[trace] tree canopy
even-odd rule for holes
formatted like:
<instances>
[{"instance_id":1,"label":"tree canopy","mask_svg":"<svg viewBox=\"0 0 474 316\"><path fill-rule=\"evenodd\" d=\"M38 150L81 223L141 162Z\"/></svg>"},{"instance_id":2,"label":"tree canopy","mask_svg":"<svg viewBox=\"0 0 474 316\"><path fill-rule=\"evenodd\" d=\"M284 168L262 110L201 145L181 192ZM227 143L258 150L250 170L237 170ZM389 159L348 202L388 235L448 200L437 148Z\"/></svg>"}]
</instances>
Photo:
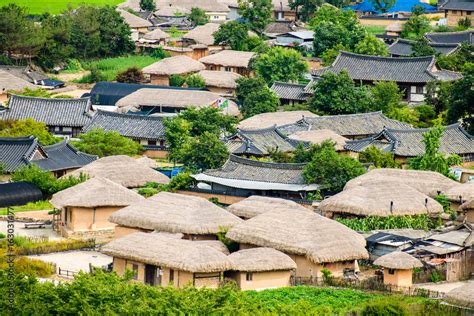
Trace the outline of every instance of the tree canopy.
<instances>
[{"instance_id":1,"label":"tree canopy","mask_svg":"<svg viewBox=\"0 0 474 316\"><path fill-rule=\"evenodd\" d=\"M50 133L48 128L45 124L41 122L37 122L30 118L22 120L14 121L0 121L0 137L18 137L22 136L24 137L33 136L37 137L39 142L43 145L50 145L61 141L61 138L56 138Z\"/></svg>"},{"instance_id":2,"label":"tree canopy","mask_svg":"<svg viewBox=\"0 0 474 316\"><path fill-rule=\"evenodd\" d=\"M140 0L139 3L140 9L144 11L147 11L154 12L156 9L155 1L153 0Z\"/></svg>"},{"instance_id":3,"label":"tree canopy","mask_svg":"<svg viewBox=\"0 0 474 316\"><path fill-rule=\"evenodd\" d=\"M200 8L194 7L190 10L192 11L187 15L188 19L192 22L194 26L203 25L209 22L209 19L204 10Z\"/></svg>"},{"instance_id":4,"label":"tree canopy","mask_svg":"<svg viewBox=\"0 0 474 316\"><path fill-rule=\"evenodd\" d=\"M356 44L354 48L354 52L360 54L380 56L389 56L389 52L387 47L383 41L376 38L375 36L371 35L366 35L360 42Z\"/></svg>"},{"instance_id":5,"label":"tree canopy","mask_svg":"<svg viewBox=\"0 0 474 316\"><path fill-rule=\"evenodd\" d=\"M239 8L239 13L244 20L249 24L251 30L255 32L260 35L262 34L265 28L270 22L272 18L273 5L271 0L238 0Z\"/></svg>"},{"instance_id":6,"label":"tree canopy","mask_svg":"<svg viewBox=\"0 0 474 316\"><path fill-rule=\"evenodd\" d=\"M244 117L247 118L257 114L276 111L279 105L279 98L268 87L265 81L261 77L249 78L242 77L237 80L237 87L236 91L237 99L241 105L241 111Z\"/></svg>"},{"instance_id":7,"label":"tree canopy","mask_svg":"<svg viewBox=\"0 0 474 316\"><path fill-rule=\"evenodd\" d=\"M363 151L359 154L359 161L363 163L371 163L377 168L399 168L400 164L395 161L394 154L390 152L382 152L382 150L374 146L370 146Z\"/></svg>"},{"instance_id":8,"label":"tree canopy","mask_svg":"<svg viewBox=\"0 0 474 316\"><path fill-rule=\"evenodd\" d=\"M102 129L97 128L91 130L86 133L79 135L80 141L74 142L74 146L81 151L90 154L96 155L102 157L116 155L129 155L131 156L139 154L143 149L141 145L133 140L122 136L117 131L105 131Z\"/></svg>"}]
</instances>

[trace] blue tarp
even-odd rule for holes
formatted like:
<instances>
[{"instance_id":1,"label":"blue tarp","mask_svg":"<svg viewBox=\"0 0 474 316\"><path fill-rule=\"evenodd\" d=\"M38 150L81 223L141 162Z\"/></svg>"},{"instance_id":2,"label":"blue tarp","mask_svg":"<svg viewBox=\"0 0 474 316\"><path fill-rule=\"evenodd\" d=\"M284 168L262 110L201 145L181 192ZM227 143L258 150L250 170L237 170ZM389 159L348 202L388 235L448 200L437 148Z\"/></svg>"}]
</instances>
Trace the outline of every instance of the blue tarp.
<instances>
[{"instance_id":1,"label":"blue tarp","mask_svg":"<svg viewBox=\"0 0 474 316\"><path fill-rule=\"evenodd\" d=\"M407 12L411 12L413 6L417 5L422 6L425 10L425 12L436 12L437 8L428 4L422 2L418 0L398 0L393 8L386 11L386 13ZM376 11L370 0L364 0L363 2L350 6L345 9L351 9L355 11L360 11L366 13L381 13L383 12Z\"/></svg>"}]
</instances>

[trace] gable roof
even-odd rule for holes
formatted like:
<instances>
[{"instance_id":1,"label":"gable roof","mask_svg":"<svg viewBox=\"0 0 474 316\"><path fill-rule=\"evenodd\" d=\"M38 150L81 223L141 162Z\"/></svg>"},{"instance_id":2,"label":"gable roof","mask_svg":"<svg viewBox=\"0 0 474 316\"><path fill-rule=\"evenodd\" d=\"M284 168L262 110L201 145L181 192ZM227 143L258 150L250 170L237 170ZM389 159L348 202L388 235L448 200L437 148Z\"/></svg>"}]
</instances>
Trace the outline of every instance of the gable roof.
<instances>
[{"instance_id":1,"label":"gable roof","mask_svg":"<svg viewBox=\"0 0 474 316\"><path fill-rule=\"evenodd\" d=\"M218 65L226 67L238 67L249 68L250 60L255 56L255 52L249 52L230 50L224 50L217 53L200 58L198 61L205 64Z\"/></svg>"},{"instance_id":2,"label":"gable roof","mask_svg":"<svg viewBox=\"0 0 474 316\"><path fill-rule=\"evenodd\" d=\"M18 120L31 118L38 122L42 122L49 126L84 127L91 119L89 112L91 108L90 98L69 99L55 98L40 98L24 96L12 95L10 98L8 109L0 113L0 119L7 119Z\"/></svg>"},{"instance_id":3,"label":"gable roof","mask_svg":"<svg viewBox=\"0 0 474 316\"><path fill-rule=\"evenodd\" d=\"M93 117L90 123L83 128L83 133L95 128L100 128L106 131L117 131L120 135L134 139L162 140L164 137L165 128L163 122L163 117L149 116L130 114L125 114L99 110Z\"/></svg>"},{"instance_id":4,"label":"gable roof","mask_svg":"<svg viewBox=\"0 0 474 316\"><path fill-rule=\"evenodd\" d=\"M152 23L146 20L127 11L123 10L118 10L120 14L124 20L126 24L128 24L130 28L142 28L151 27Z\"/></svg>"},{"instance_id":5,"label":"gable roof","mask_svg":"<svg viewBox=\"0 0 474 316\"><path fill-rule=\"evenodd\" d=\"M412 48L416 41L409 40L405 39L398 39L388 47L390 54L400 56L411 56L413 52ZM455 53L459 49L459 45L455 43L440 43L430 42L426 43L431 47L438 53L446 56Z\"/></svg>"},{"instance_id":6,"label":"gable roof","mask_svg":"<svg viewBox=\"0 0 474 316\"><path fill-rule=\"evenodd\" d=\"M425 146L423 142L423 134L429 131L429 128L417 129L398 129L384 128L381 132L374 136L360 140L347 141L345 148L352 151L360 152L373 145L387 152L392 152L396 155L400 156L411 157L423 155L425 151ZM447 154L470 154L474 153L474 138L465 131L463 129L459 123L455 123L446 127L440 140L440 152Z\"/></svg>"},{"instance_id":7,"label":"gable roof","mask_svg":"<svg viewBox=\"0 0 474 316\"><path fill-rule=\"evenodd\" d=\"M306 85L291 83L278 82L274 82L270 89L281 99L290 100L305 101L308 99L309 95L305 90Z\"/></svg>"},{"instance_id":8,"label":"gable roof","mask_svg":"<svg viewBox=\"0 0 474 316\"><path fill-rule=\"evenodd\" d=\"M203 44L209 46L214 44L214 38L213 34L219 29L220 25L221 24L213 23L206 23L208 24L198 26L191 30L189 32L182 36L183 39L192 40L196 43L199 44Z\"/></svg>"},{"instance_id":9,"label":"gable roof","mask_svg":"<svg viewBox=\"0 0 474 316\"><path fill-rule=\"evenodd\" d=\"M28 165L30 161L38 150L40 151L39 155L46 158L46 154L40 149L38 149L39 145L37 138L32 136L28 137L20 137L4 138L0 138L0 164L4 167L6 172L12 172L21 167Z\"/></svg>"},{"instance_id":10,"label":"gable roof","mask_svg":"<svg viewBox=\"0 0 474 316\"><path fill-rule=\"evenodd\" d=\"M153 30L145 34L144 33L143 39L151 41L161 40L162 39L166 39L170 38L170 35L159 28L157 28Z\"/></svg>"},{"instance_id":11,"label":"gable roof","mask_svg":"<svg viewBox=\"0 0 474 316\"><path fill-rule=\"evenodd\" d=\"M271 112L258 114L243 120L239 123L238 127L245 130L253 129L268 128L276 125L278 127L284 126L286 125L295 123L306 117L316 117L319 116L309 111L286 111L282 112Z\"/></svg>"},{"instance_id":12,"label":"gable roof","mask_svg":"<svg viewBox=\"0 0 474 316\"><path fill-rule=\"evenodd\" d=\"M447 0L444 4L440 5L440 8L444 10L455 10L470 11L474 11L474 3L473 1L465 0Z\"/></svg>"},{"instance_id":13,"label":"gable roof","mask_svg":"<svg viewBox=\"0 0 474 316\"><path fill-rule=\"evenodd\" d=\"M204 65L198 61L195 60L190 57L183 55L176 55L178 56L168 57L143 68L142 71L144 74L163 75L184 74L193 72L197 72L206 69Z\"/></svg>"},{"instance_id":14,"label":"gable roof","mask_svg":"<svg viewBox=\"0 0 474 316\"><path fill-rule=\"evenodd\" d=\"M425 33L425 37L432 42L443 43L451 43L460 44L464 42L470 44L474 43L474 30L466 30L468 31L452 32L437 32Z\"/></svg>"},{"instance_id":15,"label":"gable roof","mask_svg":"<svg viewBox=\"0 0 474 316\"><path fill-rule=\"evenodd\" d=\"M235 89L237 86L236 80L242 77L240 74L233 72L221 71L203 70L198 73L204 80L207 87L218 87L222 88Z\"/></svg>"}]
</instances>

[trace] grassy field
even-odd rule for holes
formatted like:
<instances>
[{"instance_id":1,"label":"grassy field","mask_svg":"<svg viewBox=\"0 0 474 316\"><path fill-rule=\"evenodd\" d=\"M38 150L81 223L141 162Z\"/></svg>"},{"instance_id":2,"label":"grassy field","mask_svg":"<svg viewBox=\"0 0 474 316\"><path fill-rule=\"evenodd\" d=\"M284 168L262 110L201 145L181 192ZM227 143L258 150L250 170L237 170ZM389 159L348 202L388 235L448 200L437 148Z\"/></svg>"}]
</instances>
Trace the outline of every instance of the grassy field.
<instances>
[{"instance_id":1,"label":"grassy field","mask_svg":"<svg viewBox=\"0 0 474 316\"><path fill-rule=\"evenodd\" d=\"M385 29L385 26L368 25L364 25L364 27L368 33L373 35L377 34L381 34L384 33Z\"/></svg>"},{"instance_id":2,"label":"grassy field","mask_svg":"<svg viewBox=\"0 0 474 316\"><path fill-rule=\"evenodd\" d=\"M53 208L52 204L48 201L39 201L37 202L31 202L25 205L21 206L17 206L12 208L14 212L39 211L37 210L52 210ZM0 208L0 215L6 215L7 213L7 209L5 208Z\"/></svg>"},{"instance_id":3,"label":"grassy field","mask_svg":"<svg viewBox=\"0 0 474 316\"><path fill-rule=\"evenodd\" d=\"M14 3L20 6L28 7L29 11L29 14L38 15L47 12L54 14L60 13L67 9L69 5L73 8L77 7L81 5L88 5L101 6L110 5L114 6L120 3L124 2L124 0L0 0L0 6L6 5L10 3Z\"/></svg>"}]
</instances>

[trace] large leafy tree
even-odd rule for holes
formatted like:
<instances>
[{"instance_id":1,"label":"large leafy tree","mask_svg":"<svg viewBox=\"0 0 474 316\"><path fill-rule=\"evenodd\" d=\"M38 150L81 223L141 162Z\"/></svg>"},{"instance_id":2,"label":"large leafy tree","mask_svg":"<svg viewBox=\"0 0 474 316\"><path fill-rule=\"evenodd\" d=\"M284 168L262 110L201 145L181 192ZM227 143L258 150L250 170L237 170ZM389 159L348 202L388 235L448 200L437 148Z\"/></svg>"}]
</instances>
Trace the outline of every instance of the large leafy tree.
<instances>
[{"instance_id":1,"label":"large leafy tree","mask_svg":"<svg viewBox=\"0 0 474 316\"><path fill-rule=\"evenodd\" d=\"M288 81L297 82L303 79L303 75L308 71L308 64L302 59L302 55L297 51L276 46L272 48L267 52L260 55L254 62L253 67L257 75L263 78L269 86L276 81L290 82Z\"/></svg>"},{"instance_id":2,"label":"large leafy tree","mask_svg":"<svg viewBox=\"0 0 474 316\"><path fill-rule=\"evenodd\" d=\"M299 19L305 22L309 21L309 20L317 9L320 6L325 2L321 0L289 0L289 5L291 9L296 11L298 14Z\"/></svg>"},{"instance_id":3,"label":"large leafy tree","mask_svg":"<svg viewBox=\"0 0 474 316\"><path fill-rule=\"evenodd\" d=\"M144 11L148 11L152 12L156 10L155 0L140 0L139 3L140 9Z\"/></svg>"},{"instance_id":4,"label":"large leafy tree","mask_svg":"<svg viewBox=\"0 0 474 316\"><path fill-rule=\"evenodd\" d=\"M39 142L44 145L50 145L58 142L61 139L56 138L49 133L48 128L45 124L41 122L37 122L30 118L22 120L14 121L0 121L0 137L18 137L22 136L25 137L29 136L33 136L37 137Z\"/></svg>"},{"instance_id":5,"label":"large leafy tree","mask_svg":"<svg viewBox=\"0 0 474 316\"><path fill-rule=\"evenodd\" d=\"M461 119L464 126L471 135L474 135L474 92L473 88L474 84L474 63L467 63L464 68L463 74L463 78L453 83L449 90L449 101L450 105L447 114L448 123L454 123Z\"/></svg>"},{"instance_id":6,"label":"large leafy tree","mask_svg":"<svg viewBox=\"0 0 474 316\"><path fill-rule=\"evenodd\" d=\"M418 15L414 14L402 27L401 37L406 38L414 39L414 40L418 39L431 30L430 21L426 16L422 15Z\"/></svg>"},{"instance_id":7,"label":"large leafy tree","mask_svg":"<svg viewBox=\"0 0 474 316\"><path fill-rule=\"evenodd\" d=\"M141 145L133 140L122 136L118 132L112 131L106 131L96 128L98 129L93 129L79 136L80 141L74 142L74 146L81 151L90 154L96 155L102 157L116 155L129 155L131 156L139 154L143 149Z\"/></svg>"},{"instance_id":8,"label":"large leafy tree","mask_svg":"<svg viewBox=\"0 0 474 316\"><path fill-rule=\"evenodd\" d=\"M416 41L412 46L412 56L415 57L428 56L432 56L437 55L436 51L427 43L429 43L427 39L423 37L422 37Z\"/></svg>"},{"instance_id":9,"label":"large leafy tree","mask_svg":"<svg viewBox=\"0 0 474 316\"><path fill-rule=\"evenodd\" d=\"M354 50L355 53L378 56L388 56L389 52L387 47L384 42L376 38L375 36L371 35L366 35L360 42L355 45Z\"/></svg>"},{"instance_id":10,"label":"large leafy tree","mask_svg":"<svg viewBox=\"0 0 474 316\"><path fill-rule=\"evenodd\" d=\"M394 154L390 152L382 152L382 150L374 146L369 146L371 147L367 148L359 154L359 161L365 163L372 163L375 167L380 168L399 168L400 164L395 161Z\"/></svg>"},{"instance_id":11,"label":"large leafy tree","mask_svg":"<svg viewBox=\"0 0 474 316\"><path fill-rule=\"evenodd\" d=\"M228 157L228 153L226 145L221 141L217 135L206 131L202 134L198 136L189 138L180 149L179 154L179 161L186 166L201 169L211 169L221 167Z\"/></svg>"},{"instance_id":12,"label":"large leafy tree","mask_svg":"<svg viewBox=\"0 0 474 316\"><path fill-rule=\"evenodd\" d=\"M258 34L262 34L266 26L271 22L272 18L273 5L271 0L238 0L239 6L239 13L247 22L252 30Z\"/></svg>"},{"instance_id":13,"label":"large leafy tree","mask_svg":"<svg viewBox=\"0 0 474 316\"><path fill-rule=\"evenodd\" d=\"M237 81L237 87L236 92L238 101L241 105L241 111L245 118L247 118L257 114L269 112L274 112L277 110L279 103L279 99L268 87L265 81L261 77L255 78L239 78Z\"/></svg>"},{"instance_id":14,"label":"large leafy tree","mask_svg":"<svg viewBox=\"0 0 474 316\"><path fill-rule=\"evenodd\" d=\"M370 2L373 6L376 11L379 12L384 13L386 12L395 6L396 2L396 0L370 0Z\"/></svg>"},{"instance_id":15,"label":"large leafy tree","mask_svg":"<svg viewBox=\"0 0 474 316\"><path fill-rule=\"evenodd\" d=\"M231 21L220 25L218 30L213 34L214 38L214 43L217 45L230 45L231 49L240 51L247 50L245 46L246 42L248 38L248 29L246 25L242 23L235 21Z\"/></svg>"},{"instance_id":16,"label":"large leafy tree","mask_svg":"<svg viewBox=\"0 0 474 316\"><path fill-rule=\"evenodd\" d=\"M194 26L203 25L209 22L209 19L204 10L200 8L195 7L193 8L192 8L190 13L187 15L188 19L192 22Z\"/></svg>"},{"instance_id":17,"label":"large leafy tree","mask_svg":"<svg viewBox=\"0 0 474 316\"><path fill-rule=\"evenodd\" d=\"M448 56L441 55L437 57L437 63L439 68L454 71L462 71L464 67L467 63L474 63L474 45L470 45L467 43L462 43L460 49L455 53Z\"/></svg>"},{"instance_id":18,"label":"large leafy tree","mask_svg":"<svg viewBox=\"0 0 474 316\"><path fill-rule=\"evenodd\" d=\"M386 115L390 116L394 109L401 107L403 93L400 89L398 85L394 82L378 81L380 82L375 82L374 86L370 88L371 99L372 103L371 110L381 111Z\"/></svg>"}]
</instances>

